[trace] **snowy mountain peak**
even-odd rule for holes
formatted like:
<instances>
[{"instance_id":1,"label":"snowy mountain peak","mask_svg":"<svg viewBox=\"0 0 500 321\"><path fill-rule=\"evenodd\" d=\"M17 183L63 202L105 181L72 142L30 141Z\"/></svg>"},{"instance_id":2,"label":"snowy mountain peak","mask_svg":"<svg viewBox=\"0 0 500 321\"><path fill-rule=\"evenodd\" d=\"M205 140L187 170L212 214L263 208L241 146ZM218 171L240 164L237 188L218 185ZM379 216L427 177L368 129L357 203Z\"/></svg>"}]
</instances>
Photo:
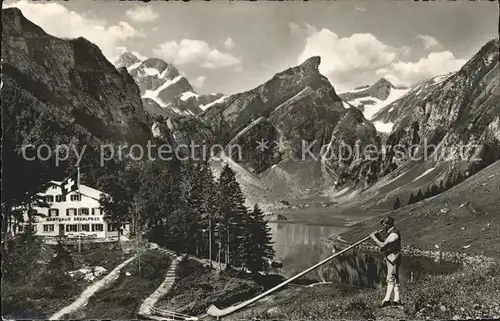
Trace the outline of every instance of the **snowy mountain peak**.
<instances>
[{"instance_id":1,"label":"snowy mountain peak","mask_svg":"<svg viewBox=\"0 0 500 321\"><path fill-rule=\"evenodd\" d=\"M115 63L114 63L117 68L126 67L127 69L133 65L141 62L141 61L137 56L130 52L123 52L117 59Z\"/></svg>"},{"instance_id":2,"label":"snowy mountain peak","mask_svg":"<svg viewBox=\"0 0 500 321\"><path fill-rule=\"evenodd\" d=\"M339 97L346 103L359 109L363 112L365 118L370 120L382 109L403 96L410 90L406 87L396 86L386 79L385 78L381 78L374 84L370 86L364 86L358 87L352 91L340 94ZM385 132L389 131L392 127L390 124L378 123L374 123L378 131Z\"/></svg>"},{"instance_id":3,"label":"snowy mountain peak","mask_svg":"<svg viewBox=\"0 0 500 321\"><path fill-rule=\"evenodd\" d=\"M155 58L140 59L141 55L129 52L125 52L120 55L115 64L116 68L125 67L139 87L143 101L143 105L148 112L153 115L171 116L176 115L192 116L198 114L211 105L210 103L220 98L223 94L216 94L200 95L196 93L189 81L185 77L181 76L177 68L161 59Z\"/></svg>"}]
</instances>

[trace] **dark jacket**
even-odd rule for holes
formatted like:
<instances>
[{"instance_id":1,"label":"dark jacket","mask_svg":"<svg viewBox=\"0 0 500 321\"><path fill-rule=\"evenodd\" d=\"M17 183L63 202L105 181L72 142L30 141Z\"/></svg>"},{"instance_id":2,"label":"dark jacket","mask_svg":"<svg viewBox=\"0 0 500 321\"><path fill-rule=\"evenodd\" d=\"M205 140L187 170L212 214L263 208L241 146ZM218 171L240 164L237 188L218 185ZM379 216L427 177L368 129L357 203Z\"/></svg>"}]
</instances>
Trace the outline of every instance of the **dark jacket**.
<instances>
[{"instance_id":1,"label":"dark jacket","mask_svg":"<svg viewBox=\"0 0 500 321\"><path fill-rule=\"evenodd\" d=\"M399 231L394 228L390 231L389 235L392 233L396 233L398 236L397 240L393 242L387 244L381 248L381 251L385 254L383 255L388 256L391 254L396 254L400 253L401 249L401 235Z\"/></svg>"}]
</instances>

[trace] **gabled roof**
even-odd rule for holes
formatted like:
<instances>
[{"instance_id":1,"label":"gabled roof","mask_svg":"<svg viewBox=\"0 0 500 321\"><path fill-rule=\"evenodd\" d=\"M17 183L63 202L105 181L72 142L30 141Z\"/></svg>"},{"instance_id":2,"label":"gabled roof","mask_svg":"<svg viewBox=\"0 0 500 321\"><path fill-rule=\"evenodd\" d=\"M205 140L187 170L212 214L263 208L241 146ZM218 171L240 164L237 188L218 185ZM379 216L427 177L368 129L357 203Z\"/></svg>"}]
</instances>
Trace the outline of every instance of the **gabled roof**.
<instances>
[{"instance_id":1,"label":"gabled roof","mask_svg":"<svg viewBox=\"0 0 500 321\"><path fill-rule=\"evenodd\" d=\"M101 194L107 194L103 192L93 188L86 185L80 184L80 193L83 195L94 199L99 200ZM60 181L53 181L53 180L49 182L48 185L52 185L61 186L62 182Z\"/></svg>"}]
</instances>

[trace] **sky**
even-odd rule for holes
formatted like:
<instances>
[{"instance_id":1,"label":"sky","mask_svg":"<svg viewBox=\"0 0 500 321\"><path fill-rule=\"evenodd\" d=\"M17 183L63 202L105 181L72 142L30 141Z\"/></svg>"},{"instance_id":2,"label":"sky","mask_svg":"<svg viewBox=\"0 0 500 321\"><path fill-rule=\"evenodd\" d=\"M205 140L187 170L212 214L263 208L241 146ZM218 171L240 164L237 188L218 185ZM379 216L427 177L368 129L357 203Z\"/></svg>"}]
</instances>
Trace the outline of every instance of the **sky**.
<instances>
[{"instance_id":1,"label":"sky","mask_svg":"<svg viewBox=\"0 0 500 321\"><path fill-rule=\"evenodd\" d=\"M497 36L499 8L497 1L436 1L430 2L361 0L357 1L279 2L200 1L182 2L95 1L79 0L65 2L11 1L3 2L3 7L18 6L26 17L54 36L72 38L83 36L98 45L106 57L113 63L122 51L131 51L144 58L157 57L175 65L192 84L198 93L218 92L228 94L249 90L271 78L276 73L299 64L311 56L321 56L320 72L327 77L339 93L361 86L371 84L384 77L395 84L411 86L428 78L457 70L490 39Z\"/></svg>"}]
</instances>

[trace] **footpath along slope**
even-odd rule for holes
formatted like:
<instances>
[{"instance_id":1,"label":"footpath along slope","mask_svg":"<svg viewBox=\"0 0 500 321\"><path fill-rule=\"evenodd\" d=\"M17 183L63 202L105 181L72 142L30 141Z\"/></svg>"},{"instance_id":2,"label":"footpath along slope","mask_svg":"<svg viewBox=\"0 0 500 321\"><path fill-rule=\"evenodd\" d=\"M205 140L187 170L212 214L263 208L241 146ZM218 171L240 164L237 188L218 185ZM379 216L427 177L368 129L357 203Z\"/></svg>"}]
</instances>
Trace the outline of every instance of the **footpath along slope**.
<instances>
[{"instance_id":1,"label":"footpath along slope","mask_svg":"<svg viewBox=\"0 0 500 321\"><path fill-rule=\"evenodd\" d=\"M68 314L72 313L76 311L87 304L92 296L100 290L109 286L118 279L121 269L133 261L137 258L139 254L135 254L134 256L130 258L123 262L115 268L107 275L102 279L95 282L86 288L81 294L74 302L58 311L52 315L49 319L52 320L59 320Z\"/></svg>"}]
</instances>

